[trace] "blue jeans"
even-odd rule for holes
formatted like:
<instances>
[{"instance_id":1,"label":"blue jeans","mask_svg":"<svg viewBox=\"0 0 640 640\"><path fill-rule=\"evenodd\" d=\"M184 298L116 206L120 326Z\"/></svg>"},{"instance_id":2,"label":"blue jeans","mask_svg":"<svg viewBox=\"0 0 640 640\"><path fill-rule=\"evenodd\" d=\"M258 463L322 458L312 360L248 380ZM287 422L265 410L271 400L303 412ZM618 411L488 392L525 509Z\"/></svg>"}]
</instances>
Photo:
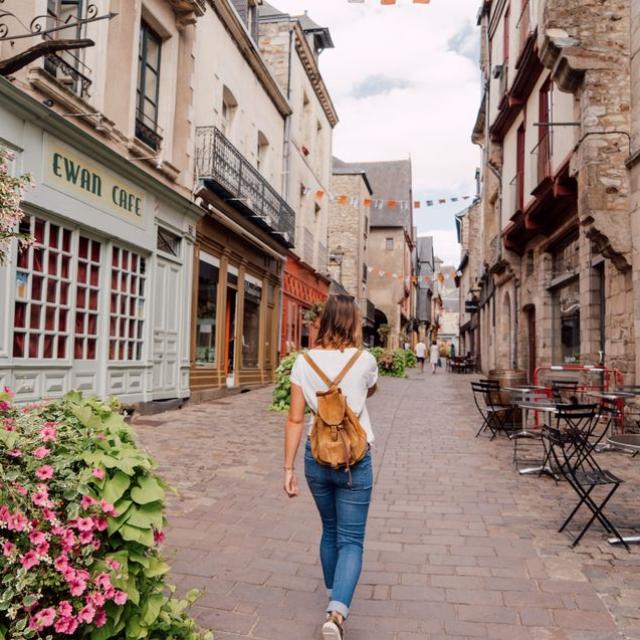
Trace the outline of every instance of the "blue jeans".
<instances>
[{"instance_id":1,"label":"blue jeans","mask_svg":"<svg viewBox=\"0 0 640 640\"><path fill-rule=\"evenodd\" d=\"M361 573L366 522L370 503L373 483L371 456L370 451L358 464L351 468L351 486L349 486L349 475L345 469L334 469L317 463L311 453L311 444L307 441L305 452L305 476L321 517L323 529L320 547L320 557L322 565L325 585L330 595L330 601L327 611L340 613L345 619L348 615L355 589Z\"/></svg>"}]
</instances>

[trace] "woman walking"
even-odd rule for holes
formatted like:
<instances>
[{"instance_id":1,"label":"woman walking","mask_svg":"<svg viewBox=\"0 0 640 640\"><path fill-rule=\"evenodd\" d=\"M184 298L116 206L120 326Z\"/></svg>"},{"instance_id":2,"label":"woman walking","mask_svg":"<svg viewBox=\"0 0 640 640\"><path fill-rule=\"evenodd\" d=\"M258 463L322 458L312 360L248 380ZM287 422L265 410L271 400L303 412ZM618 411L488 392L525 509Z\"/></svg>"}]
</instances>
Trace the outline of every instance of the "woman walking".
<instances>
[{"instance_id":1,"label":"woman walking","mask_svg":"<svg viewBox=\"0 0 640 640\"><path fill-rule=\"evenodd\" d=\"M328 298L320 323L319 333L314 348L296 359L291 373L291 405L285 433L284 489L289 497L296 497L299 491L294 462L303 435L305 405L315 414L328 389L341 392L363 431L369 446L374 439L365 400L375 392L378 374L377 362L372 355L361 350L361 320L359 310L350 296L339 295ZM311 440L307 437L304 456L305 476L322 521L322 534L320 546L320 558L329 601L326 611L328 617L322 627L323 640L344 640L343 625L348 616L354 592L361 572L365 531L373 483L370 451L363 438L362 458L354 464L335 468L317 461L318 448L312 449ZM308 433L317 440L312 428Z\"/></svg>"},{"instance_id":2,"label":"woman walking","mask_svg":"<svg viewBox=\"0 0 640 640\"><path fill-rule=\"evenodd\" d=\"M440 356L439 355L439 349L436 341L434 340L430 348L430 362L432 369L432 374L435 374L438 366Z\"/></svg>"}]
</instances>

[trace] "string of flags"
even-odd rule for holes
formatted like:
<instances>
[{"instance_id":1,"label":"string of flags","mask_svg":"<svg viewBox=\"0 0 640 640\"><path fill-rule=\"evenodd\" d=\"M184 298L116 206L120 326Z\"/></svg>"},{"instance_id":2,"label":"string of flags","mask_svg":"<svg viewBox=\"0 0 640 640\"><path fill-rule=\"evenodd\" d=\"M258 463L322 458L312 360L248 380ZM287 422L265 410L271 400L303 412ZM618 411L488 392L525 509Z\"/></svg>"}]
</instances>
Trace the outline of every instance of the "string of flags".
<instances>
[{"instance_id":1,"label":"string of flags","mask_svg":"<svg viewBox=\"0 0 640 640\"><path fill-rule=\"evenodd\" d=\"M413 204L413 209L418 209L424 206L429 207L470 200L473 196L468 195L462 196L409 201L389 198L368 198L362 199L355 197L318 190L313 194L316 201L320 202L326 198L329 202L344 205L359 206L361 203L365 208L380 209L386 208L393 209L398 209L408 211ZM301 191L303 196L311 195L312 191L310 188L305 188Z\"/></svg>"},{"instance_id":2,"label":"string of flags","mask_svg":"<svg viewBox=\"0 0 640 640\"><path fill-rule=\"evenodd\" d=\"M397 0L380 0L380 4L385 5L395 5ZM429 4L431 0L412 0L413 4ZM366 0L346 0L350 3L364 3Z\"/></svg>"},{"instance_id":3,"label":"string of flags","mask_svg":"<svg viewBox=\"0 0 640 640\"><path fill-rule=\"evenodd\" d=\"M392 280L404 281L407 285L409 282L416 284L423 282L426 284L438 283L443 286L447 278L455 279L457 275L456 271L446 272L438 271L432 276L409 276L395 272L381 269L377 267L370 266L366 268L370 275Z\"/></svg>"}]
</instances>

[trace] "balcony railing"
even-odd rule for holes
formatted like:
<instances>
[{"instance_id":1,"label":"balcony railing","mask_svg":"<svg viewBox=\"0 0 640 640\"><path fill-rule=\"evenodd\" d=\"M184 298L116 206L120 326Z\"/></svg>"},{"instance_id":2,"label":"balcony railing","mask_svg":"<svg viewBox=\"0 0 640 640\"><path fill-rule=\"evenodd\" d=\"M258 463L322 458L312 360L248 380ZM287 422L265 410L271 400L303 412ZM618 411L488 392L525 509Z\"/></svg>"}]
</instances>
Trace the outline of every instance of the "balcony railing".
<instances>
[{"instance_id":1,"label":"balcony railing","mask_svg":"<svg viewBox=\"0 0 640 640\"><path fill-rule=\"evenodd\" d=\"M215 192L231 201L234 207L240 210L259 226L274 234L281 243L288 247L294 246L295 234L295 212L257 170L224 135L220 130L212 126L196 127L196 169L198 179L206 182Z\"/></svg>"},{"instance_id":2,"label":"balcony railing","mask_svg":"<svg viewBox=\"0 0 640 640\"><path fill-rule=\"evenodd\" d=\"M162 142L162 130L154 121L139 110L136 110L135 131L135 136L140 140L153 149L157 151L160 147Z\"/></svg>"},{"instance_id":3,"label":"balcony railing","mask_svg":"<svg viewBox=\"0 0 640 640\"><path fill-rule=\"evenodd\" d=\"M530 172L530 184L534 190L547 178L551 177L551 159L552 141L550 131L541 131L542 136L531 152L531 156L529 164Z\"/></svg>"},{"instance_id":4,"label":"balcony railing","mask_svg":"<svg viewBox=\"0 0 640 640\"><path fill-rule=\"evenodd\" d=\"M46 72L71 91L82 98L88 97L89 90L91 86L92 81L90 77L91 71L87 65L79 58L70 51L65 51L61 53L51 53L46 55L44 59L44 68Z\"/></svg>"}]
</instances>

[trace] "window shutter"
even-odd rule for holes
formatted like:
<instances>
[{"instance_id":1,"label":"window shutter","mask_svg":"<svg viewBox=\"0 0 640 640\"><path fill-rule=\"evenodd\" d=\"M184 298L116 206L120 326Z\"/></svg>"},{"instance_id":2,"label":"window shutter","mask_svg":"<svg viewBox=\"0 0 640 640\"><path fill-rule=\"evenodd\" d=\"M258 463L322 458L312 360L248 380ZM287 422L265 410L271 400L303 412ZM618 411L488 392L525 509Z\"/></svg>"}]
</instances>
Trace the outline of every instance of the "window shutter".
<instances>
[{"instance_id":1,"label":"window shutter","mask_svg":"<svg viewBox=\"0 0 640 640\"><path fill-rule=\"evenodd\" d=\"M240 17L246 25L248 18L248 0L231 0L234 7L240 16Z\"/></svg>"}]
</instances>

